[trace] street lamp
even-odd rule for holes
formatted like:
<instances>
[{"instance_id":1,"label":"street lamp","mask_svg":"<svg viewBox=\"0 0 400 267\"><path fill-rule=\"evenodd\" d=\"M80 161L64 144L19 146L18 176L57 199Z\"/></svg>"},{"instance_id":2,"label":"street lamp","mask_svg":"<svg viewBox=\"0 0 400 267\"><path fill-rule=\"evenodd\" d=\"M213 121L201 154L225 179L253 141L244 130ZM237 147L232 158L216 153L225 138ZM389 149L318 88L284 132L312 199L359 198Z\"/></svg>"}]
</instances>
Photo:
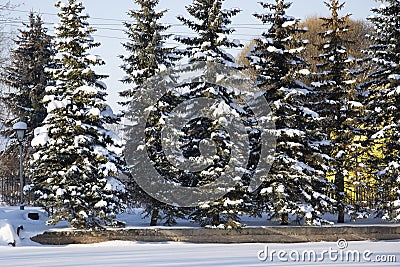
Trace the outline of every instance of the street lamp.
<instances>
[{"instance_id":1,"label":"street lamp","mask_svg":"<svg viewBox=\"0 0 400 267\"><path fill-rule=\"evenodd\" d=\"M22 150L23 142L22 144L27 128L27 124L24 122L18 122L13 125L13 130L15 130L19 144L20 160L20 206L20 210L24 210L23 188L24 186L23 179L22 159Z\"/></svg>"}]
</instances>

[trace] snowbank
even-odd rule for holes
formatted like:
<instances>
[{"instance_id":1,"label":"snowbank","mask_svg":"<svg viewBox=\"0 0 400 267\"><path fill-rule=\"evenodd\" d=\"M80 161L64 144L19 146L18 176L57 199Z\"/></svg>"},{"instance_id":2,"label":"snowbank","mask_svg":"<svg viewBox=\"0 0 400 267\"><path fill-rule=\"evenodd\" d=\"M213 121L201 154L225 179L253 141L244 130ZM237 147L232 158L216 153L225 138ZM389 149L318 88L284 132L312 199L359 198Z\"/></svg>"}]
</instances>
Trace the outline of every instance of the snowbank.
<instances>
[{"instance_id":1,"label":"snowbank","mask_svg":"<svg viewBox=\"0 0 400 267\"><path fill-rule=\"evenodd\" d=\"M20 239L16 233L11 223L8 219L0 219L0 246L5 246L10 245L14 246L18 243L20 243Z\"/></svg>"}]
</instances>

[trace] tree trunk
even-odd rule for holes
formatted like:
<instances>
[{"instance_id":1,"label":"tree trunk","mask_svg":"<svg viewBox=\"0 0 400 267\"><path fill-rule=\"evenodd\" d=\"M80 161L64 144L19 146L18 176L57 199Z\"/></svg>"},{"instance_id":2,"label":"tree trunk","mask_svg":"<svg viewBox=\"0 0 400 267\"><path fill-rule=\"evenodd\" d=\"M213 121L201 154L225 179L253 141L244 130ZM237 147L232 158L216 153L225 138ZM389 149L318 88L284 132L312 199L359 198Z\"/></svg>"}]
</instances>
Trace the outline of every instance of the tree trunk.
<instances>
[{"instance_id":1,"label":"tree trunk","mask_svg":"<svg viewBox=\"0 0 400 267\"><path fill-rule=\"evenodd\" d=\"M338 218L337 223L344 223L344 177L341 171L339 171L337 175L336 173L335 182L337 191L336 194L336 199L338 203Z\"/></svg>"},{"instance_id":2,"label":"tree trunk","mask_svg":"<svg viewBox=\"0 0 400 267\"><path fill-rule=\"evenodd\" d=\"M337 223L344 223L344 209L343 204L339 204L338 209L338 218Z\"/></svg>"},{"instance_id":3,"label":"tree trunk","mask_svg":"<svg viewBox=\"0 0 400 267\"><path fill-rule=\"evenodd\" d=\"M219 213L214 213L212 216L212 225L214 226L218 226L220 223Z\"/></svg>"},{"instance_id":4,"label":"tree trunk","mask_svg":"<svg viewBox=\"0 0 400 267\"><path fill-rule=\"evenodd\" d=\"M157 226L157 223L159 215L158 209L154 208L156 209L153 209L151 217L150 226Z\"/></svg>"},{"instance_id":5,"label":"tree trunk","mask_svg":"<svg viewBox=\"0 0 400 267\"><path fill-rule=\"evenodd\" d=\"M281 225L288 225L289 223L289 217L288 213L283 213L281 216Z\"/></svg>"}]
</instances>

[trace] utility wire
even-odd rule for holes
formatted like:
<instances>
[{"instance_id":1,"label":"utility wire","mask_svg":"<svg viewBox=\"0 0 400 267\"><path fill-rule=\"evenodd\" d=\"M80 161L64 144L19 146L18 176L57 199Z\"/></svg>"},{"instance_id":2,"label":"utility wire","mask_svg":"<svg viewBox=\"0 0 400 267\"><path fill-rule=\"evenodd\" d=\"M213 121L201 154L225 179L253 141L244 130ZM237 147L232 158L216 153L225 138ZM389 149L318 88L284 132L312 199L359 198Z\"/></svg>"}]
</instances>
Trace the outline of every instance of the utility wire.
<instances>
[{"instance_id":1,"label":"utility wire","mask_svg":"<svg viewBox=\"0 0 400 267\"><path fill-rule=\"evenodd\" d=\"M125 26L122 24L126 22L132 24L136 24L133 22L128 20L107 18L101 17L88 17L93 20L112 21L119 22L121 23L90 23L90 25L97 30L112 31L117 32L121 32L125 33L127 29L123 27ZM266 25L250 23L233 23L229 25L236 29L266 30ZM174 23L163 22L171 27L166 31L166 34L179 35L185 35L189 37L193 37L196 36L196 33L190 32L174 31L170 29L178 27L186 27L186 25ZM239 33L234 32L229 35L233 38L238 39L242 42L250 42L255 38L255 34L251 34ZM29 24L29 21L24 20L20 19L0 19L0 22L4 24L17 27L21 27L21 24ZM58 16L57 14L45 12L24 10L8 8L3 8L5 10L28 14L32 12L38 14L48 15L53 16ZM130 39L118 36L113 36L95 33L91 36L104 38L115 39L125 41L130 41ZM58 24L44 21L43 24L48 26ZM175 43L167 42L164 44L171 45L179 45L178 41ZM250 39L239 38L235 38L235 36L239 36L250 37ZM234 50L242 50L242 48L228 48ZM110 26L120 26L123 28L115 27L107 27ZM51 31L54 29L49 29L47 30Z\"/></svg>"},{"instance_id":2,"label":"utility wire","mask_svg":"<svg viewBox=\"0 0 400 267\"><path fill-rule=\"evenodd\" d=\"M13 11L28 14L32 12L34 13L46 15L57 16L59 15L55 13L49 13L45 12L35 11L21 10L9 8L4 8L4 10ZM89 16L89 19L97 20L112 21L116 21L124 23L125 22L136 24L133 22L128 20L99 17L93 17ZM245 26L260 26L263 24L255 23L233 23L229 25L236 26L234 25ZM106 24L102 23L101 24L91 23L91 25L100 25L117 26L121 24L114 23L110 23ZM167 24L171 26L181 27L186 25L184 25L175 23L168 23L168 22L164 24ZM260 28L263 29L265 28Z\"/></svg>"},{"instance_id":3,"label":"utility wire","mask_svg":"<svg viewBox=\"0 0 400 267\"><path fill-rule=\"evenodd\" d=\"M30 23L28 21L18 20L4 19L0 19L0 22L7 25L17 26L15 27L22 26L19 24L26 24ZM126 30L127 29L119 28L99 27L92 27L98 30L105 30L116 31L125 32ZM169 29L167 29L166 33L174 34L176 35L180 34L191 35L193 36L196 33L190 32L178 32L172 31ZM254 37L254 34L246 34L233 32L229 35L234 36L241 36ZM53 25L56 23L45 22L42 24L47 25ZM265 29L263 28L257 28L251 27L251 29ZM91 27L95 24L90 24ZM103 24L99 24L97 25L101 25Z\"/></svg>"}]
</instances>

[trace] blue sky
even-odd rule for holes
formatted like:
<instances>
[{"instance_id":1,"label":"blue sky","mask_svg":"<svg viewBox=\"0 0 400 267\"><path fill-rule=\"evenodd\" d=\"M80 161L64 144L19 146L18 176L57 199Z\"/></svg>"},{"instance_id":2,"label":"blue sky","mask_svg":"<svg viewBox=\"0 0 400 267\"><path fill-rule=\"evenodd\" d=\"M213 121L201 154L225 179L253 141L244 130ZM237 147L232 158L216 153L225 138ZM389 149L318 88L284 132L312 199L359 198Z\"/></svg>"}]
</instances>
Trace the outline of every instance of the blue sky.
<instances>
[{"instance_id":1,"label":"blue sky","mask_svg":"<svg viewBox=\"0 0 400 267\"><path fill-rule=\"evenodd\" d=\"M105 60L107 64L99 69L100 72L111 76L105 81L108 87L108 99L111 105L116 110L120 107L115 103L119 101L118 92L128 87L117 81L125 75L119 68L121 61L117 56L125 52L121 44L126 41L123 31L122 21L128 19L127 10L137 8L133 0L95 1L97 0L82 0L87 12L91 16L90 23L99 30L94 34L95 40L101 42L101 47L93 50L93 54L98 54ZM233 25L237 30L232 38L241 40L243 44L247 43L254 37L260 34L266 28L261 23L251 15L256 12L263 12L257 0L227 0L224 5L225 8L236 7L243 9L241 13L232 19ZM58 23L58 18L55 14L59 11L54 6L55 0L11 0L13 4L20 5L10 15L18 20L26 20L29 11L34 11L42 14L44 21L48 23L49 32L52 33L52 24ZM184 27L179 25L176 15L186 15L185 6L191 3L191 0L160 0L159 9L169 9L162 21L173 25L170 30L171 33L183 35L189 31ZM292 6L288 12L288 14L302 19L314 15L321 16L328 16L329 12L325 6L322 0L293 0ZM370 13L370 9L379 5L375 0L347 0L344 8L341 14L351 13L353 19L365 19ZM235 55L240 50L232 50L231 53ZM20 24L16 23L11 25L15 28ZM272 2L272 0L268 0L265 2ZM0 0L2 2L6 0Z\"/></svg>"}]
</instances>

